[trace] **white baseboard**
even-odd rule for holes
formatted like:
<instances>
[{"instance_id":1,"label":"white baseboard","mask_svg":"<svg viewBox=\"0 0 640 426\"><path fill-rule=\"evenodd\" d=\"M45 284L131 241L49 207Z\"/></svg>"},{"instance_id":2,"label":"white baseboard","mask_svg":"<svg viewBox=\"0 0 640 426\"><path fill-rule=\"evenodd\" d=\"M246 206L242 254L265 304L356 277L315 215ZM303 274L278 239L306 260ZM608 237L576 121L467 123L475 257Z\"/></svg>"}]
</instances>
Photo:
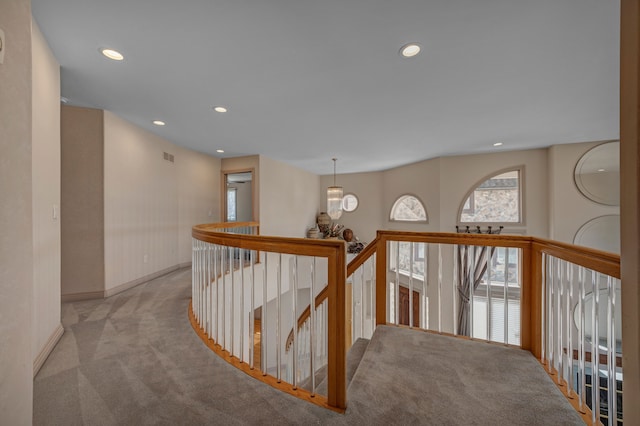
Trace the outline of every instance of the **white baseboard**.
<instances>
[{"instance_id":1,"label":"white baseboard","mask_svg":"<svg viewBox=\"0 0 640 426\"><path fill-rule=\"evenodd\" d=\"M115 287L108 289L104 291L104 297L106 298L122 292L141 284L149 281L177 270L180 268L178 264L173 266L154 273L150 274L129 282L121 284Z\"/></svg>"},{"instance_id":2,"label":"white baseboard","mask_svg":"<svg viewBox=\"0 0 640 426\"><path fill-rule=\"evenodd\" d=\"M95 291L93 292L73 293L69 294L65 294L61 295L61 300L64 304L64 302L72 302L86 300L96 299L100 299L104 298L104 291Z\"/></svg>"},{"instance_id":3,"label":"white baseboard","mask_svg":"<svg viewBox=\"0 0 640 426\"><path fill-rule=\"evenodd\" d=\"M38 372L64 333L64 329L61 323L59 323L55 330L54 330L41 350L35 358L33 362L33 376L35 377Z\"/></svg>"},{"instance_id":4,"label":"white baseboard","mask_svg":"<svg viewBox=\"0 0 640 426\"><path fill-rule=\"evenodd\" d=\"M107 298L154 279L183 268L191 267L191 262L185 262L139 278L116 286L110 289L104 291L100 291L66 294L61 296L61 302L72 302L86 300Z\"/></svg>"}]
</instances>

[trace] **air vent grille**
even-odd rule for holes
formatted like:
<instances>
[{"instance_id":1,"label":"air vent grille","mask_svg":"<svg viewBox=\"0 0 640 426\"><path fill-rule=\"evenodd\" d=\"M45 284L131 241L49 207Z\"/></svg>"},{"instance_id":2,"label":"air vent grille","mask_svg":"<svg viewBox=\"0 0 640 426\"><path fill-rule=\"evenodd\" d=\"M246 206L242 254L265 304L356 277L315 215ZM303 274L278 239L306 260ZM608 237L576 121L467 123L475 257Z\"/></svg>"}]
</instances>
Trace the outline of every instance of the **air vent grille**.
<instances>
[{"instance_id":1,"label":"air vent grille","mask_svg":"<svg viewBox=\"0 0 640 426\"><path fill-rule=\"evenodd\" d=\"M166 152L163 153L164 159L165 160L174 163L174 155L170 154Z\"/></svg>"}]
</instances>

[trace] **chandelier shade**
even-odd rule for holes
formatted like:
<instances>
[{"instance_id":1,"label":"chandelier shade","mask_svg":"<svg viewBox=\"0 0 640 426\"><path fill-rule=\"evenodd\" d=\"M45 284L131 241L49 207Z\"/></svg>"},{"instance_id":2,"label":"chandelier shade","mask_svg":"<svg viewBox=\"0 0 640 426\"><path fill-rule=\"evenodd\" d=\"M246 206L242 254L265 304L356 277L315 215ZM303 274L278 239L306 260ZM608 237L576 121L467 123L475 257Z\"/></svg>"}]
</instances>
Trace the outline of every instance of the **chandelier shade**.
<instances>
[{"instance_id":1,"label":"chandelier shade","mask_svg":"<svg viewBox=\"0 0 640 426\"><path fill-rule=\"evenodd\" d=\"M327 188L327 213L332 219L336 220L340 218L342 214L342 210L343 188L340 186L331 186Z\"/></svg>"},{"instance_id":2,"label":"chandelier shade","mask_svg":"<svg viewBox=\"0 0 640 426\"><path fill-rule=\"evenodd\" d=\"M333 186L329 186L327 189L327 213L331 219L336 220L340 218L342 213L343 188L336 185L336 163L337 159L333 158L332 160L334 164L333 182Z\"/></svg>"}]
</instances>

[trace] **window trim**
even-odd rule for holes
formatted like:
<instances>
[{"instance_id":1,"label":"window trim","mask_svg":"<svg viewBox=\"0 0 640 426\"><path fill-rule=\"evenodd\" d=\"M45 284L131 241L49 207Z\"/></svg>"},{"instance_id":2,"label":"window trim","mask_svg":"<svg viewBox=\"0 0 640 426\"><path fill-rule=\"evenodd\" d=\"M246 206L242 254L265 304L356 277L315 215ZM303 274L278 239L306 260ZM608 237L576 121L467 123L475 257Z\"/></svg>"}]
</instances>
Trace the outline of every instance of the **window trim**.
<instances>
[{"instance_id":1,"label":"window trim","mask_svg":"<svg viewBox=\"0 0 640 426\"><path fill-rule=\"evenodd\" d=\"M426 205L417 195L410 193L404 193L396 198L391 207L388 217L389 222L410 223L425 224L429 224L429 216L428 211ZM412 197L416 199L420 203L424 210L425 214L425 220L412 220L394 219L393 217L394 209L400 200L407 197Z\"/></svg>"},{"instance_id":2,"label":"window trim","mask_svg":"<svg viewBox=\"0 0 640 426\"><path fill-rule=\"evenodd\" d=\"M459 206L456 219L456 225L463 225L480 224L485 225L501 225L506 227L511 226L526 226L525 195L525 165L520 165L518 166L505 168L492 172L476 182L465 194ZM513 172L518 171L518 183L519 195L518 199L519 217L519 221L515 222L506 222L490 221L486 222L474 221L462 221L461 218L463 213L467 213L464 208L465 202L475 191L482 183L496 176L509 172Z\"/></svg>"},{"instance_id":3,"label":"window trim","mask_svg":"<svg viewBox=\"0 0 640 426\"><path fill-rule=\"evenodd\" d=\"M345 213L351 213L357 210L360 205L360 201L358 197L355 193L353 193L349 192L351 193L346 193L343 197L341 204L342 208ZM356 200L356 206L353 210L349 210L345 209L344 204L344 199L348 196L353 196Z\"/></svg>"}]
</instances>

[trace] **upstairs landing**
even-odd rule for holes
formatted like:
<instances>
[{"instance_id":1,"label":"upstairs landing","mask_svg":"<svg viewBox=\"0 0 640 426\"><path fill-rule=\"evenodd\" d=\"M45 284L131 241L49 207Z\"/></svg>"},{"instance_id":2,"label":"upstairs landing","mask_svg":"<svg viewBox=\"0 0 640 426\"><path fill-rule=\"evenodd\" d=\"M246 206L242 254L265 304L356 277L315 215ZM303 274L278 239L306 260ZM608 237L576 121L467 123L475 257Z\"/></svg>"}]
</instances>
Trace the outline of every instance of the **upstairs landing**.
<instances>
[{"instance_id":1,"label":"upstairs landing","mask_svg":"<svg viewBox=\"0 0 640 426\"><path fill-rule=\"evenodd\" d=\"M583 421L545 372L539 362L527 351L487 343L455 338L390 326L378 326L348 389L348 407L345 416L349 424L370 423L372 419L378 424L488 425L583 425Z\"/></svg>"}]
</instances>

